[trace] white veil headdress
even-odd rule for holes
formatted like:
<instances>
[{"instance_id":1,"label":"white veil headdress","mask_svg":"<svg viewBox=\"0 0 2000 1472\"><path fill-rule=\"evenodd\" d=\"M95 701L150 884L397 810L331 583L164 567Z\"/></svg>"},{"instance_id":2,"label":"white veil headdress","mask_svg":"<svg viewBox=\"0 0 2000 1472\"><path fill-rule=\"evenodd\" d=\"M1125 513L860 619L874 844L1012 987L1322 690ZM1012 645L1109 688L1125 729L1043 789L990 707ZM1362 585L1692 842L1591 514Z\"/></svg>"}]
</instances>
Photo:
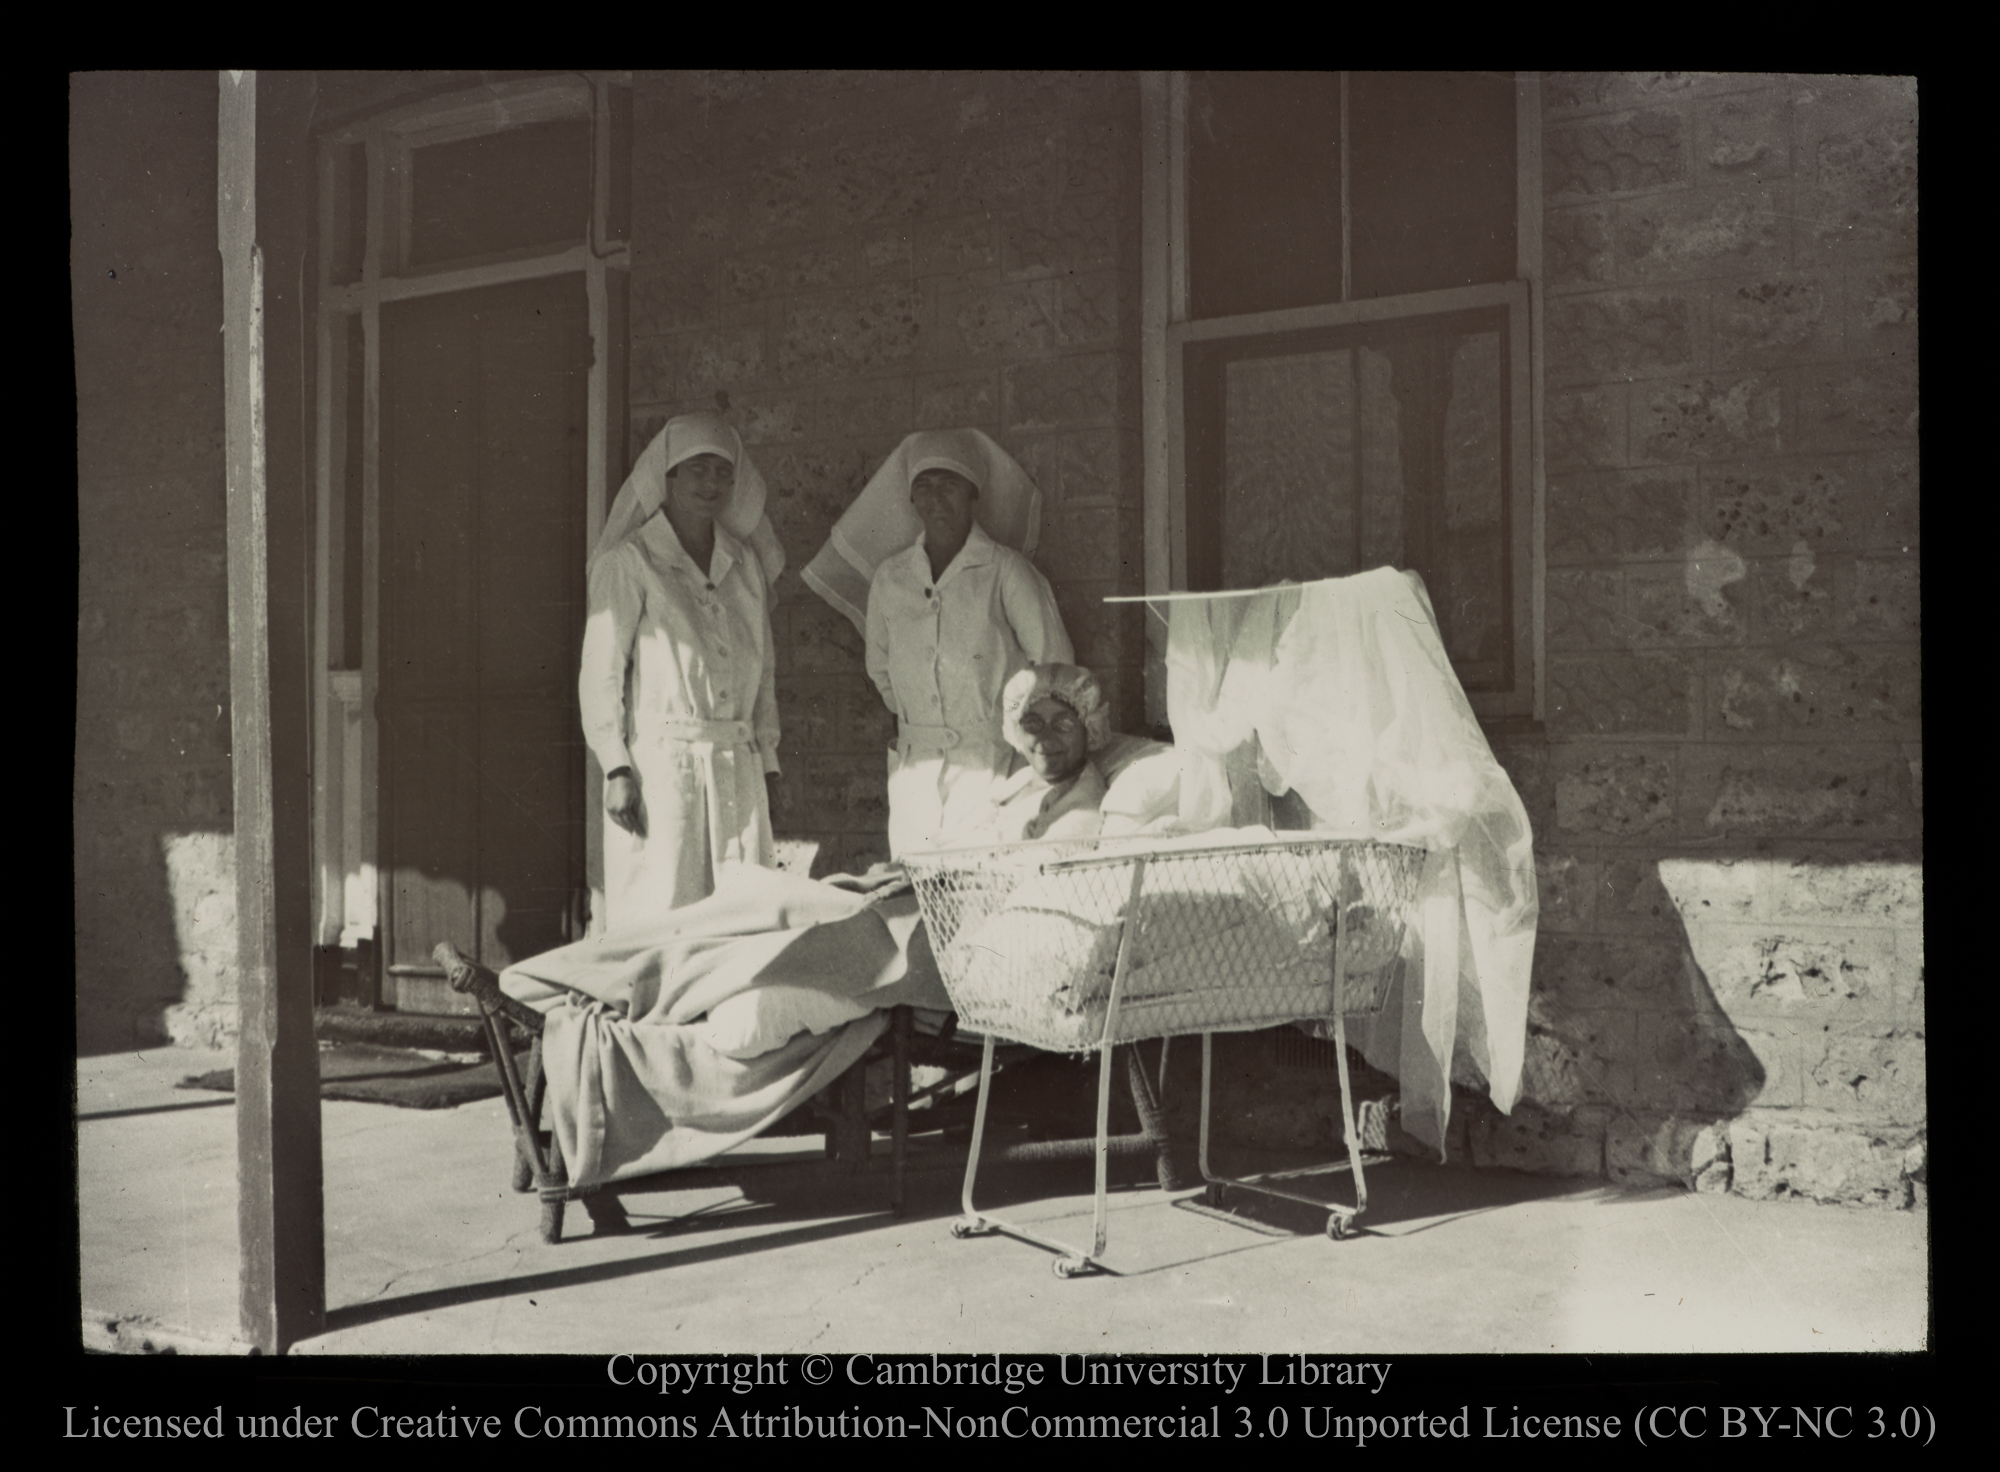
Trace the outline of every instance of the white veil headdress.
<instances>
[{"instance_id":1,"label":"white veil headdress","mask_svg":"<svg viewBox=\"0 0 2000 1472\"><path fill-rule=\"evenodd\" d=\"M909 436L883 462L833 528L828 541L802 572L803 581L865 634L868 588L881 562L915 543L924 529L910 502L911 481L925 469L948 469L966 478L980 489L974 508L976 524L994 541L1031 556L1038 541L1041 495L1024 469L988 435L976 429L920 432Z\"/></svg>"},{"instance_id":2,"label":"white veil headdress","mask_svg":"<svg viewBox=\"0 0 2000 1472\"><path fill-rule=\"evenodd\" d=\"M697 412L671 418L639 456L613 502L591 560L591 566L636 531L663 505L668 471L699 453L717 453L736 467L732 495L716 518L719 526L751 547L764 571L767 585L774 583L785 562L785 553L765 512L767 485L742 443L739 433L711 412Z\"/></svg>"}]
</instances>

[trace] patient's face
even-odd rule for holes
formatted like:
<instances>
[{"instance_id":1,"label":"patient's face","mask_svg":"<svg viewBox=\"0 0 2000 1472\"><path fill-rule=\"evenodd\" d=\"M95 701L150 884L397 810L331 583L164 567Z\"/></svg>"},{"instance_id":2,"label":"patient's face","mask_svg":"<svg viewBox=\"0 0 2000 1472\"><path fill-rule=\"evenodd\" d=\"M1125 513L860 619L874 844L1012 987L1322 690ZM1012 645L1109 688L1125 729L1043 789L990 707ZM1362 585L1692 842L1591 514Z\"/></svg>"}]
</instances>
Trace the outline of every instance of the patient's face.
<instances>
[{"instance_id":1,"label":"patient's face","mask_svg":"<svg viewBox=\"0 0 2000 1472\"><path fill-rule=\"evenodd\" d=\"M1022 712L1019 723L1028 743L1025 755L1038 776L1051 783L1067 780L1080 770L1086 758L1087 735L1082 721L1067 704L1052 697L1042 697Z\"/></svg>"}]
</instances>

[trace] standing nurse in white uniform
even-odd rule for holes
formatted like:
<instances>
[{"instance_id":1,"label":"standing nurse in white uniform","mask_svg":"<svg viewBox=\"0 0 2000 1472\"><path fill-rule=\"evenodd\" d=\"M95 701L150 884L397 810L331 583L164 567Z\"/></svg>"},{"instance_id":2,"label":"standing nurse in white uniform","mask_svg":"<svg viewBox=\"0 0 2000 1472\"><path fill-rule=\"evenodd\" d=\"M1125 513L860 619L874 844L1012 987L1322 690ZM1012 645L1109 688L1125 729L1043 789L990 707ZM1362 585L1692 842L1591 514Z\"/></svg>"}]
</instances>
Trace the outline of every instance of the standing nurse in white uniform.
<instances>
[{"instance_id":1,"label":"standing nurse in white uniform","mask_svg":"<svg viewBox=\"0 0 2000 1472\"><path fill-rule=\"evenodd\" d=\"M805 581L865 629L867 671L898 720L897 741L889 756L889 844L892 857L953 844L953 832L990 818L992 786L1007 773L1013 756L1001 732L1001 692L1010 676L1032 664L1072 661L1073 651L1047 582L1028 560L1039 521L1039 496L1025 472L994 441L976 430L913 434L890 456L834 530L829 545L806 571ZM856 585L865 586L865 613L854 605Z\"/></svg>"},{"instance_id":2,"label":"standing nurse in white uniform","mask_svg":"<svg viewBox=\"0 0 2000 1472\"><path fill-rule=\"evenodd\" d=\"M773 851L766 778L780 770L769 587L783 563L783 552L764 514L765 487L735 431L709 413L673 418L641 456L614 503L589 571L589 606L578 686L584 733L605 774L604 874L608 925L627 926L704 898L715 890L715 870L728 862L770 865Z\"/></svg>"}]
</instances>

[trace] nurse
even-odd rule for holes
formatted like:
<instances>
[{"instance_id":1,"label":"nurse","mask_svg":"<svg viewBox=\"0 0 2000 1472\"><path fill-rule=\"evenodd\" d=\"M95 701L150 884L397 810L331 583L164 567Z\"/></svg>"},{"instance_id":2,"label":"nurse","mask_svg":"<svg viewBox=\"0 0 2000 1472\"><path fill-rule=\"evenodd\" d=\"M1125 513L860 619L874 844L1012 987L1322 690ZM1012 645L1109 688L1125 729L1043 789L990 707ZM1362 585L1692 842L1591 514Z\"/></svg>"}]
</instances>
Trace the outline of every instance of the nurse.
<instances>
[{"instance_id":1,"label":"nurse","mask_svg":"<svg viewBox=\"0 0 2000 1472\"><path fill-rule=\"evenodd\" d=\"M717 868L728 863L771 864L773 852L767 779L779 771L770 586L783 564L783 552L764 514L765 486L734 430L710 413L674 417L640 456L612 507L589 572L589 613L583 644L578 693L585 737L605 773L604 877L608 925L628 927L712 894Z\"/></svg>"},{"instance_id":2,"label":"nurse","mask_svg":"<svg viewBox=\"0 0 2000 1472\"><path fill-rule=\"evenodd\" d=\"M1039 523L1039 495L1021 467L989 437L975 430L921 432L906 439L881 467L834 529L829 544L805 571L805 581L865 630L867 671L898 721L896 743L889 754L889 844L892 857L954 844L954 832L983 827L990 820L994 785L1008 773L1012 755L1001 730L1001 693L1010 677L1030 665L1072 661L1073 651L1048 583L1028 559Z\"/></svg>"}]
</instances>

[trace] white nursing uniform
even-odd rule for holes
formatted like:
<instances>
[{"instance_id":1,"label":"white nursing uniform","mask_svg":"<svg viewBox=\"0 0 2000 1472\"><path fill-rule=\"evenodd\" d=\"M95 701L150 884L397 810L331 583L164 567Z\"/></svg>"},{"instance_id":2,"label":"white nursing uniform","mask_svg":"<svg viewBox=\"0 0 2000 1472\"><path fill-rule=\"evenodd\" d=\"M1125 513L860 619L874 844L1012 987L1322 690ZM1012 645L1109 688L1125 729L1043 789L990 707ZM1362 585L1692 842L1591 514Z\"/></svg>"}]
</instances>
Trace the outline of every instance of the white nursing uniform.
<instances>
[{"instance_id":1,"label":"white nursing uniform","mask_svg":"<svg viewBox=\"0 0 2000 1472\"><path fill-rule=\"evenodd\" d=\"M584 736L606 772L630 765L638 778L644 821L643 839L606 820L604 835L606 901L612 926L642 922L713 893L717 867L731 862L770 864L773 846L764 775L779 770L773 646L765 570L742 542L717 526L711 567L702 570L688 554L663 514L655 516L600 558L591 571L579 690Z\"/></svg>"},{"instance_id":2,"label":"white nursing uniform","mask_svg":"<svg viewBox=\"0 0 2000 1472\"><path fill-rule=\"evenodd\" d=\"M1073 650L1047 582L1024 556L995 541L975 524L955 559L933 580L923 540L883 560L870 582L866 614L867 671L899 721L897 743L889 754L889 843L892 856L951 845L953 828L981 826L992 812L993 783L1006 775L1012 754L1001 736L1001 690L1014 673L1031 664L1073 661Z\"/></svg>"}]
</instances>

